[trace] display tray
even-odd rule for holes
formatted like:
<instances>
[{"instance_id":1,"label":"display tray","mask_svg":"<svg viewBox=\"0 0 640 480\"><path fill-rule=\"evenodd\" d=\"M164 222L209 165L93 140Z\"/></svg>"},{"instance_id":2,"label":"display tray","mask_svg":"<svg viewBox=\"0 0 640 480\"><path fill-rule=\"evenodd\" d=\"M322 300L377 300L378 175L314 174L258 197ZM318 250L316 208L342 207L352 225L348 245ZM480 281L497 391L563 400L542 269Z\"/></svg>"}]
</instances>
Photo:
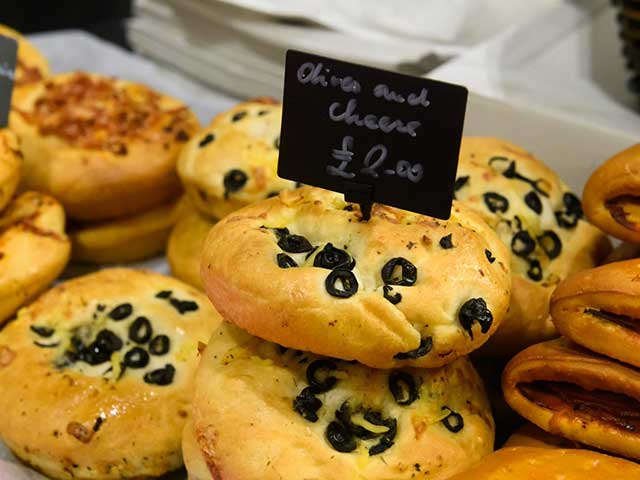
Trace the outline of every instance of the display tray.
<instances>
[{"instance_id":1,"label":"display tray","mask_svg":"<svg viewBox=\"0 0 640 480\"><path fill-rule=\"evenodd\" d=\"M503 138L521 145L549 164L576 192L581 192L585 182L595 167L617 152L637 142L637 138L630 135L570 122L566 120L483 97L472 93L469 98L464 131L464 135L488 135ZM202 123L208 123L212 116L234 104L236 99L214 92L178 74L80 31L68 31L60 33L37 35L30 37L50 60L53 70L57 72L79 69L117 76L146 83L154 88L179 98L187 103L198 115ZM45 477L20 464L0 442L0 479L23 480L41 480ZM169 273L165 258L159 257L130 266L152 269L164 273ZM90 271L92 267L71 265L64 274L66 278ZM167 480L187 479L185 472L177 472L163 478ZM429 158L426 162L438 160ZM258 97L261 92L255 92Z\"/></svg>"}]
</instances>

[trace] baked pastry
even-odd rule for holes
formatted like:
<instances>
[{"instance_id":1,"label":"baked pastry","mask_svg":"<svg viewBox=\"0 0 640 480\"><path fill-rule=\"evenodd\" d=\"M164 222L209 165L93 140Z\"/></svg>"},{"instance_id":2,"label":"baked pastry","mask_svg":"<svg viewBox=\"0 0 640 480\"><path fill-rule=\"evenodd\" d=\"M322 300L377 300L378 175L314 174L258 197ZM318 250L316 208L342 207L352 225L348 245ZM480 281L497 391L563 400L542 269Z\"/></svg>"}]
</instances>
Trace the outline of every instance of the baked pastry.
<instances>
[{"instance_id":1,"label":"baked pastry","mask_svg":"<svg viewBox=\"0 0 640 480\"><path fill-rule=\"evenodd\" d=\"M528 447L549 448L553 449L560 448L581 448L580 444L559 436L551 434L530 423L526 423L512 434L505 443L503 447Z\"/></svg>"},{"instance_id":2,"label":"baked pastry","mask_svg":"<svg viewBox=\"0 0 640 480\"><path fill-rule=\"evenodd\" d=\"M210 473L206 462L197 442L195 431L191 417L186 423L183 431L182 440L182 453L184 462L188 475L188 480L212 480L213 478Z\"/></svg>"},{"instance_id":3,"label":"baked pastry","mask_svg":"<svg viewBox=\"0 0 640 480\"><path fill-rule=\"evenodd\" d=\"M223 317L255 335L288 347L349 360L355 360L375 368L403 366L437 367L448 363L480 346L498 327L506 313L510 290L509 256L506 248L495 234L478 216L462 205L454 204L450 221L443 221L378 204L374 205L369 221L363 223L358 205L346 203L341 195L314 187L303 187L244 208L223 219L212 228L206 240L202 255L202 278L208 295Z\"/></svg>"},{"instance_id":4,"label":"baked pastry","mask_svg":"<svg viewBox=\"0 0 640 480\"><path fill-rule=\"evenodd\" d=\"M558 282L570 273L596 265L611 249L610 243L604 234L584 220L580 201L553 171L521 147L499 139L484 137L462 137L455 193L456 198L479 213L496 232L512 252L511 268L513 275L512 294L509 313L500 328L479 352L483 355L508 358L528 345L558 336L549 314L548 307L550 296Z\"/></svg>"},{"instance_id":5,"label":"baked pastry","mask_svg":"<svg viewBox=\"0 0 640 480\"><path fill-rule=\"evenodd\" d=\"M22 35L18 32L4 25L0 24L0 35L13 38L18 42L17 60L14 81L14 87L19 88L29 84L37 82L48 76L50 73L48 62L42 54Z\"/></svg>"},{"instance_id":6,"label":"baked pastry","mask_svg":"<svg viewBox=\"0 0 640 480\"><path fill-rule=\"evenodd\" d=\"M201 214L187 200L186 211L172 229L167 246L167 259L171 269L172 275L200 289L205 290L200 274L201 253L208 233L215 223Z\"/></svg>"},{"instance_id":7,"label":"baked pastry","mask_svg":"<svg viewBox=\"0 0 640 480\"><path fill-rule=\"evenodd\" d=\"M519 414L546 431L588 445L634 459L640 459L640 371L583 349L565 339L557 339L532 346L521 352L510 361L503 374L503 389L506 400Z\"/></svg>"},{"instance_id":8,"label":"baked pastry","mask_svg":"<svg viewBox=\"0 0 640 480\"><path fill-rule=\"evenodd\" d=\"M0 130L0 211L2 211L14 195L20 179L20 172L22 159L22 155L19 149L19 144L17 136L11 131L5 128Z\"/></svg>"},{"instance_id":9,"label":"baked pastry","mask_svg":"<svg viewBox=\"0 0 640 480\"><path fill-rule=\"evenodd\" d=\"M409 479L425 474L431 479L444 479L472 464L493 450L494 427L489 405L480 380L468 359L462 358L440 369L375 370L357 363L337 360L288 349L252 336L232 325L224 323L212 336L198 369L193 406L193 416L197 440L213 478L274 480L300 478L329 479Z\"/></svg>"},{"instance_id":10,"label":"baked pastry","mask_svg":"<svg viewBox=\"0 0 640 480\"><path fill-rule=\"evenodd\" d=\"M576 273L560 283L553 295L550 308L554 323L562 335L591 350L636 366L640 368L640 284L640 258L610 264Z\"/></svg>"},{"instance_id":11,"label":"baked pastry","mask_svg":"<svg viewBox=\"0 0 640 480\"><path fill-rule=\"evenodd\" d=\"M640 479L640 466L632 462L607 455L587 450L538 448L532 447L513 447L501 449L486 457L471 469L450 478L452 480L546 480L554 479L561 480L608 480L617 479L636 480Z\"/></svg>"},{"instance_id":12,"label":"baked pastry","mask_svg":"<svg viewBox=\"0 0 640 480\"><path fill-rule=\"evenodd\" d=\"M23 184L27 188L48 192L60 200L70 218L82 221L98 221L137 214L175 199L181 190L175 170L176 158L183 145L198 130L198 123L194 115L179 101L154 91L143 85L87 73L76 72L52 76L45 81L24 87L25 93L12 106L10 124L21 140L24 157Z\"/></svg>"},{"instance_id":13,"label":"baked pastry","mask_svg":"<svg viewBox=\"0 0 640 480\"><path fill-rule=\"evenodd\" d=\"M185 198L159 206L137 215L96 223L76 223L71 226L69 235L72 241L72 257L75 261L100 264L131 262L141 260L163 252L172 227L187 210Z\"/></svg>"},{"instance_id":14,"label":"baked pastry","mask_svg":"<svg viewBox=\"0 0 640 480\"><path fill-rule=\"evenodd\" d=\"M68 261L70 253L70 243L64 231L65 221L64 212L60 204L50 196L34 192L25 192L15 198L0 216L0 326L12 316L18 308L32 299L60 275Z\"/></svg>"},{"instance_id":15,"label":"baked pastry","mask_svg":"<svg viewBox=\"0 0 640 480\"><path fill-rule=\"evenodd\" d=\"M585 214L590 221L614 237L633 243L640 243L640 144L636 144L612 157L597 169L593 173L587 182L583 193Z\"/></svg>"},{"instance_id":16,"label":"baked pastry","mask_svg":"<svg viewBox=\"0 0 640 480\"><path fill-rule=\"evenodd\" d=\"M19 313L17 319L0 331L0 380L3 390L0 400L0 437L19 458L44 474L57 479L113 479L154 477L182 466L181 449L182 431L189 416L195 371L198 361L198 343L207 340L221 319L203 294L178 280L147 271L127 269L108 269L68 281L52 289Z\"/></svg>"},{"instance_id":17,"label":"baked pastry","mask_svg":"<svg viewBox=\"0 0 640 480\"><path fill-rule=\"evenodd\" d=\"M219 219L244 206L277 194L281 190L295 188L296 183L277 177L277 167L282 105L268 98L260 98L238 104L233 108L215 117L211 123L190 140L182 151L177 165L177 169L186 191L196 208L203 214L213 219Z\"/></svg>"}]
</instances>

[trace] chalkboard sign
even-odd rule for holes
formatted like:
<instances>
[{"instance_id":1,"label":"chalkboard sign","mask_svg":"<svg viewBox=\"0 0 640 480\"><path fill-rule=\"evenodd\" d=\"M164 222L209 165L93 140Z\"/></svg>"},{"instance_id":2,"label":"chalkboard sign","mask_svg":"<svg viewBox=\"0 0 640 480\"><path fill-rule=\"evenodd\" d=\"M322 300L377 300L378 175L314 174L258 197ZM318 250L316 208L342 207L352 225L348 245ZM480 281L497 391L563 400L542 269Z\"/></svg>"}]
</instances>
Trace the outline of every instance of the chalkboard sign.
<instances>
[{"instance_id":1,"label":"chalkboard sign","mask_svg":"<svg viewBox=\"0 0 640 480\"><path fill-rule=\"evenodd\" d=\"M286 60L283 113L278 171L280 177L343 193L346 199L370 208L372 201L444 219L449 219L468 92L465 87L386 71L297 51L288 50Z\"/></svg>"},{"instance_id":2,"label":"chalkboard sign","mask_svg":"<svg viewBox=\"0 0 640 480\"><path fill-rule=\"evenodd\" d=\"M17 44L16 40L4 36L0 36L0 128L8 127L8 119L14 80L14 76L17 59Z\"/></svg>"}]
</instances>

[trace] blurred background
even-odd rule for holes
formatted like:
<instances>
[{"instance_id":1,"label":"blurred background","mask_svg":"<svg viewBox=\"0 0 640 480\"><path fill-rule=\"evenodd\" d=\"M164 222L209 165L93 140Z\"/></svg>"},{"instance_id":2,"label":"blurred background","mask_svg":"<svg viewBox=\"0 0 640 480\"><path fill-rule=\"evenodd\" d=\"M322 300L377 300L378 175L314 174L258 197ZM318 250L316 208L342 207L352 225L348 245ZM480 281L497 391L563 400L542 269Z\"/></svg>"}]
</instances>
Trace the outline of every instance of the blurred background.
<instances>
[{"instance_id":1,"label":"blurred background","mask_svg":"<svg viewBox=\"0 0 640 480\"><path fill-rule=\"evenodd\" d=\"M103 49L122 48L145 58L215 94L234 99L264 95L281 96L284 53L290 47L397 71L463 84L477 93L605 128L637 133L640 129L638 111L640 87L640 0L532 0L528 2L504 0L220 0L111 0L107 2L23 0L5 3L0 12L0 21L29 35L52 60L54 70L63 70L83 61L87 69L122 74L121 70L106 62L113 55L89 46L80 34L101 42ZM123 76L136 79L137 68L127 63Z\"/></svg>"}]
</instances>

